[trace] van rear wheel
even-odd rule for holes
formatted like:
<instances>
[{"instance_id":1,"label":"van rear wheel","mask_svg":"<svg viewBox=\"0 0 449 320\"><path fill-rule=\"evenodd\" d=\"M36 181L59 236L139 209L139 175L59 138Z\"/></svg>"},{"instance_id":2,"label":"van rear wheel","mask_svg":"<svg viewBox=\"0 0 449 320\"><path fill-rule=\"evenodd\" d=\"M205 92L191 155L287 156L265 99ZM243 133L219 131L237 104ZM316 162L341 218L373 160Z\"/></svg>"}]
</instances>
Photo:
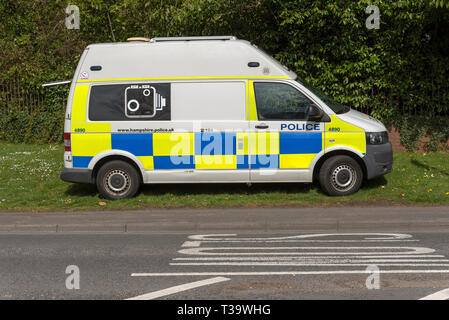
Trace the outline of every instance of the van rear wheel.
<instances>
[{"instance_id":1,"label":"van rear wheel","mask_svg":"<svg viewBox=\"0 0 449 320\"><path fill-rule=\"evenodd\" d=\"M328 159L324 162L320 170L319 176L319 180L322 190L327 194L331 196L344 196L352 194L358 191L361 186L363 178L363 173L361 168L357 161L348 156L340 155L339 156L335 156Z\"/></svg>"},{"instance_id":2,"label":"van rear wheel","mask_svg":"<svg viewBox=\"0 0 449 320\"><path fill-rule=\"evenodd\" d=\"M115 160L105 163L99 170L96 177L96 183L99 193L108 199L113 200L133 197L139 189L140 185L140 180L138 172L133 166L126 162L119 160Z\"/></svg>"}]
</instances>

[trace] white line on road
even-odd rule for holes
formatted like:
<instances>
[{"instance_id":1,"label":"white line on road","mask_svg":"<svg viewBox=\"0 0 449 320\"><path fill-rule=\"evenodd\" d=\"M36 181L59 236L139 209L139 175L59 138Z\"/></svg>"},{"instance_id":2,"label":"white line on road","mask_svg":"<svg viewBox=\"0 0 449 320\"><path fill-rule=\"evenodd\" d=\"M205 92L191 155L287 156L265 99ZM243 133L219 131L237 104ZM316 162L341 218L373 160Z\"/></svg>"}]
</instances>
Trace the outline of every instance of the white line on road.
<instances>
[{"instance_id":1,"label":"white line on road","mask_svg":"<svg viewBox=\"0 0 449 320\"><path fill-rule=\"evenodd\" d=\"M366 266L372 264L368 262L366 263L308 263L286 262L205 262L197 263L193 262L189 263L170 263L170 265L175 266L348 266ZM449 267L449 264L427 263L376 263L376 266L412 266L433 267L438 266L445 267Z\"/></svg>"},{"instance_id":2,"label":"white line on road","mask_svg":"<svg viewBox=\"0 0 449 320\"><path fill-rule=\"evenodd\" d=\"M308 256L304 256L300 257L296 256L284 257L246 257L194 257L196 258L188 257L174 258L173 261L297 261L331 261L354 262L389 262L393 261L400 262L449 262L449 259L416 259L419 258L426 258L431 256L404 256L357 256L353 257L343 256L320 256L316 257ZM413 259L402 259L404 258L415 258Z\"/></svg>"},{"instance_id":3,"label":"white line on road","mask_svg":"<svg viewBox=\"0 0 449 320\"><path fill-rule=\"evenodd\" d=\"M213 244L222 243L243 243L241 242L249 243L247 242L256 243L351 243L374 242L378 243L381 242L416 242L420 241L415 239L409 240L399 240L393 239L391 240L255 240L251 241L229 240L214 240L192 241L185 241L182 245L182 247L199 247L203 243L215 243Z\"/></svg>"},{"instance_id":4,"label":"white line on road","mask_svg":"<svg viewBox=\"0 0 449 320\"><path fill-rule=\"evenodd\" d=\"M153 292L126 299L127 300L150 300L169 295L188 290L196 288L221 282L230 280L229 278L221 277L217 277L204 280L189 283L172 287L157 291Z\"/></svg>"},{"instance_id":5,"label":"white line on road","mask_svg":"<svg viewBox=\"0 0 449 320\"><path fill-rule=\"evenodd\" d=\"M422 247L392 247L375 246L371 247L198 247L182 249L177 252L188 255L206 255L229 256L260 255L339 255L363 255L392 254L396 255L411 254L423 254L436 252L434 249ZM246 251L254 251L252 252L222 252L225 251L237 251L235 250ZM296 252L281 252L286 250L296 250ZM320 250L320 252L305 252L303 251ZM346 252L336 252L331 250L348 251ZM277 252L269 252L271 250L280 250ZM266 250L267 252L258 252L256 251ZM368 250L366 251L357 252L357 250ZM376 250L386 250L377 252ZM222 251L220 252L210 252L212 251Z\"/></svg>"},{"instance_id":6,"label":"white line on road","mask_svg":"<svg viewBox=\"0 0 449 320\"><path fill-rule=\"evenodd\" d=\"M266 272L183 272L161 273L132 273L131 276L136 277L153 277L176 276L259 276L282 275L287 275L291 276L300 275L318 275L341 274L372 274L372 272L368 270L337 270L333 271L298 271ZM449 269L437 270L380 270L375 273L388 274L395 274L418 273L449 273Z\"/></svg>"},{"instance_id":7,"label":"white line on road","mask_svg":"<svg viewBox=\"0 0 449 320\"><path fill-rule=\"evenodd\" d=\"M443 290L442 290L424 297L418 300L449 300L449 289L445 289Z\"/></svg>"},{"instance_id":8,"label":"white line on road","mask_svg":"<svg viewBox=\"0 0 449 320\"><path fill-rule=\"evenodd\" d=\"M199 241L213 241L217 242L234 241L246 242L274 240L281 240L304 239L330 237L334 236L338 237L347 236L363 236L364 238L357 241L372 240L393 240L391 239L401 240L405 239L412 238L412 235L408 234L388 233L331 233L327 234L310 234L290 236L280 237L252 238L235 238L238 234L215 234L197 235L193 235L189 236L189 239Z\"/></svg>"},{"instance_id":9,"label":"white line on road","mask_svg":"<svg viewBox=\"0 0 449 320\"><path fill-rule=\"evenodd\" d=\"M182 245L182 247L199 247L201 244L201 242L199 241L185 241Z\"/></svg>"}]
</instances>

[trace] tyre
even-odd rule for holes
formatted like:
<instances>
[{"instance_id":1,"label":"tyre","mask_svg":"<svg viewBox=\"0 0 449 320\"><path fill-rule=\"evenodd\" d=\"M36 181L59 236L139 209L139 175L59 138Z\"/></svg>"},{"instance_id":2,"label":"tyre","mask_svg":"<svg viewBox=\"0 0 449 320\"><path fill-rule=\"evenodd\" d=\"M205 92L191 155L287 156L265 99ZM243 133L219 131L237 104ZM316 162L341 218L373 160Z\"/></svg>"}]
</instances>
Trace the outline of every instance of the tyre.
<instances>
[{"instance_id":1,"label":"tyre","mask_svg":"<svg viewBox=\"0 0 449 320\"><path fill-rule=\"evenodd\" d=\"M350 157L343 155L334 156L326 160L321 167L319 174L319 180L322 190L327 194L331 196L344 196L352 194L358 191L361 186L363 179L363 171L357 161Z\"/></svg>"},{"instance_id":2,"label":"tyre","mask_svg":"<svg viewBox=\"0 0 449 320\"><path fill-rule=\"evenodd\" d=\"M140 185L140 177L135 167L126 162L118 160L116 160L105 163L99 170L96 177L96 183L99 193L108 199L113 200L133 197L139 189Z\"/></svg>"}]
</instances>

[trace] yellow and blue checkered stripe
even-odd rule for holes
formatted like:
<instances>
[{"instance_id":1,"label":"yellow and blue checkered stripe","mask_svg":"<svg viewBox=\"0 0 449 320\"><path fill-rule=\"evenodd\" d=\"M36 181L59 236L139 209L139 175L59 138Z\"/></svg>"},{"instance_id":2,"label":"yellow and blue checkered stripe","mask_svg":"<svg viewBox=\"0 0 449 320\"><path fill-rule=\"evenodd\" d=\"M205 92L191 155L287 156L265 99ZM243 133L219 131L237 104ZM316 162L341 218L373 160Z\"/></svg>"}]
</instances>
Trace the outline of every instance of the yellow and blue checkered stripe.
<instances>
[{"instance_id":1,"label":"yellow and blue checkered stripe","mask_svg":"<svg viewBox=\"0 0 449 320\"><path fill-rule=\"evenodd\" d=\"M109 150L120 150L129 152L139 159L146 170L197 169L229 169L308 168L313 159L323 148L322 132L306 132L226 133L94 133L72 134L73 167L78 168L87 168L93 157L98 153Z\"/></svg>"}]
</instances>

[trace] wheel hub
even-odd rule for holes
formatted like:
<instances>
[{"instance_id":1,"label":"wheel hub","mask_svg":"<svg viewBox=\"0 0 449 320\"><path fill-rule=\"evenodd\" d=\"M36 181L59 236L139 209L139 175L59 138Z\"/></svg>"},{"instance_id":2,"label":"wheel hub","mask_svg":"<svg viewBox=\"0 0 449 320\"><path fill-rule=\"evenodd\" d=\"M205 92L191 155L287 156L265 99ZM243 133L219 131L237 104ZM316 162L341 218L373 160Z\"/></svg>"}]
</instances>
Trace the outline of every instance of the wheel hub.
<instances>
[{"instance_id":1,"label":"wheel hub","mask_svg":"<svg viewBox=\"0 0 449 320\"><path fill-rule=\"evenodd\" d=\"M123 186L126 182L125 178L121 175L119 174L115 174L111 176L110 179L111 186L117 189L119 189L123 187Z\"/></svg>"},{"instance_id":2,"label":"wheel hub","mask_svg":"<svg viewBox=\"0 0 449 320\"><path fill-rule=\"evenodd\" d=\"M130 178L128 174L128 173L123 170L119 169L115 169L110 171L109 171L105 178L106 182L107 189L111 192L118 195L123 194L129 190L130 186Z\"/></svg>"},{"instance_id":3,"label":"wheel hub","mask_svg":"<svg viewBox=\"0 0 449 320\"><path fill-rule=\"evenodd\" d=\"M334 169L333 173L332 174L332 183L335 188L340 190L342 191L349 190L354 184L356 180L355 178L356 174L355 170L350 166L345 164L344 165L340 165Z\"/></svg>"}]
</instances>

